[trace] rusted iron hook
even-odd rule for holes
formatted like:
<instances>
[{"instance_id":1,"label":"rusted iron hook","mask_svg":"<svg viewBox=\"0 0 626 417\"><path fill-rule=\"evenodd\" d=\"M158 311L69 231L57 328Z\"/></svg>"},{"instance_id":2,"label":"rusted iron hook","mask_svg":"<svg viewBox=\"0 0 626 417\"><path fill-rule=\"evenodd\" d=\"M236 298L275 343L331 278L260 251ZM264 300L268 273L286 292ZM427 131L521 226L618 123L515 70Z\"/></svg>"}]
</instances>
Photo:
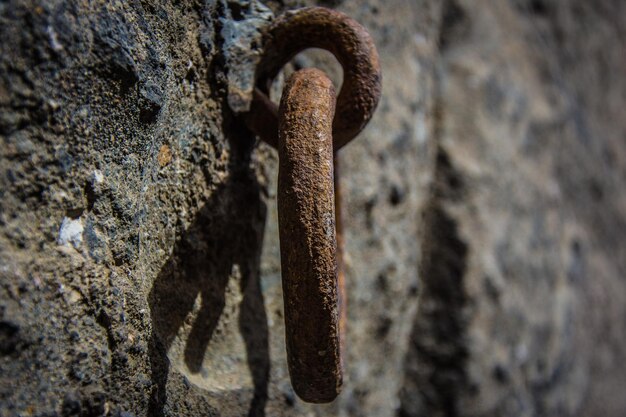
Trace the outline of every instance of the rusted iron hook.
<instances>
[{"instance_id":1,"label":"rusted iron hook","mask_svg":"<svg viewBox=\"0 0 626 417\"><path fill-rule=\"evenodd\" d=\"M327 50L333 54L343 68L343 84L337 99L336 111L333 123L333 134L334 150L337 151L355 137L365 126L372 116L381 94L382 78L378 54L372 39L364 27L344 14L336 11L320 7L309 7L287 12L278 17L269 27L264 37L263 46L264 51L257 70L255 91L250 111L245 116L247 126L265 142L278 150L278 121L277 106L269 100L268 93L271 83L284 65L300 52L309 48L318 48Z\"/></svg>"},{"instance_id":2,"label":"rusted iron hook","mask_svg":"<svg viewBox=\"0 0 626 417\"><path fill-rule=\"evenodd\" d=\"M340 392L343 381L342 349L345 318L345 297L341 264L342 248L341 222L335 152L358 134L369 121L378 102L381 90L381 77L377 52L369 35L362 26L341 13L323 8L304 8L281 16L271 26L266 37L265 52L259 68L254 101L246 118L247 125L265 141L279 150L278 202L282 276L285 310L287 357L292 384L299 397L308 402L323 403L333 401ZM335 55L344 69L343 87L337 99L332 83L321 70L306 69L295 72L286 83L278 110L267 96L269 85L282 66L299 52L312 47L327 49Z\"/></svg>"}]
</instances>

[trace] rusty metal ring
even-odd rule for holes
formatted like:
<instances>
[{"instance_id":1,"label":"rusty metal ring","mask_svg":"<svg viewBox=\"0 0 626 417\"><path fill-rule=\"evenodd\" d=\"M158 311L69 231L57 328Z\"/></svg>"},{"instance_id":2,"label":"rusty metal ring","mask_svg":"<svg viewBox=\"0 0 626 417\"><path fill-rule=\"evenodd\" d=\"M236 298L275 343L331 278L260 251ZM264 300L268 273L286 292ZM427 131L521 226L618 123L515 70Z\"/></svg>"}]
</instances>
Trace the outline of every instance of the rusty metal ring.
<instances>
[{"instance_id":1,"label":"rusty metal ring","mask_svg":"<svg viewBox=\"0 0 626 417\"><path fill-rule=\"evenodd\" d=\"M270 84L284 65L300 52L309 48L319 48L327 50L334 55L343 68L344 74L343 84L337 100L336 114L333 123L333 143L335 152L355 137L365 126L371 118L380 98L382 78L378 54L371 37L364 27L344 14L336 11L320 7L309 7L287 12L276 19L267 30L264 40L264 52L257 71L255 92L250 112L246 116L247 125L266 142L277 149L278 144L278 125L277 106L271 102L267 96Z\"/></svg>"},{"instance_id":2,"label":"rusty metal ring","mask_svg":"<svg viewBox=\"0 0 626 417\"><path fill-rule=\"evenodd\" d=\"M335 217L335 196L333 186L333 149L332 126L336 98L332 82L322 71L311 68L298 71L291 75L284 88L279 109L279 144L278 209L283 290L285 313L285 330L288 364L294 390L304 401L319 403L332 401L340 392L342 381L340 290L338 280L338 256Z\"/></svg>"}]
</instances>

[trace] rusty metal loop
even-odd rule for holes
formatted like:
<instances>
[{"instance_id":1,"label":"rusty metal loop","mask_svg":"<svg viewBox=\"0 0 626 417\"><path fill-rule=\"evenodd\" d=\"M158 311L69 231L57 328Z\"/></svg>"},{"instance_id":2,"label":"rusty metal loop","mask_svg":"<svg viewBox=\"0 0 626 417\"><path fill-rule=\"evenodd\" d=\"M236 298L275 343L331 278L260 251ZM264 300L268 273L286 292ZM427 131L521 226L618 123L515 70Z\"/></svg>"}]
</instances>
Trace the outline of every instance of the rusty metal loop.
<instances>
[{"instance_id":1,"label":"rusty metal loop","mask_svg":"<svg viewBox=\"0 0 626 417\"><path fill-rule=\"evenodd\" d=\"M248 127L269 144L279 150L278 206L282 280L285 311L285 329L288 363L293 389L306 402L322 403L333 401L340 392L343 380L342 356L346 316L344 276L341 266L343 242L336 152L358 134L369 121L379 101L382 79L377 51L370 36L362 26L342 13L319 7L311 7L285 13L274 21L265 34L263 55L257 71L256 86L250 111L244 116ZM344 68L344 79L340 94L336 97L332 82L322 71L315 69L297 70L286 82L278 108L267 96L271 83L283 66L298 53L309 48L321 48L330 51Z\"/></svg>"},{"instance_id":2,"label":"rusty metal loop","mask_svg":"<svg viewBox=\"0 0 626 417\"><path fill-rule=\"evenodd\" d=\"M247 125L266 142L277 149L278 127L277 107L267 97L269 86L282 67L301 51L310 48L319 48L327 50L334 55L343 68L344 74L343 84L337 100L335 117L333 121L333 142L335 152L355 137L365 126L371 118L380 98L382 78L377 50L369 33L358 23L344 14L336 11L320 7L309 7L287 12L276 19L267 30L264 40L264 52L257 70L257 83L250 111L246 116Z\"/></svg>"},{"instance_id":3,"label":"rusty metal loop","mask_svg":"<svg viewBox=\"0 0 626 417\"><path fill-rule=\"evenodd\" d=\"M337 239L336 234L332 126L335 109L335 91L331 81L322 71L315 69L304 69L294 73L287 82L282 95L279 112L279 147L278 210L287 353L289 370L293 387L298 396L308 402L322 403L332 401L340 392L342 381L340 302L341 292L338 281Z\"/></svg>"}]
</instances>

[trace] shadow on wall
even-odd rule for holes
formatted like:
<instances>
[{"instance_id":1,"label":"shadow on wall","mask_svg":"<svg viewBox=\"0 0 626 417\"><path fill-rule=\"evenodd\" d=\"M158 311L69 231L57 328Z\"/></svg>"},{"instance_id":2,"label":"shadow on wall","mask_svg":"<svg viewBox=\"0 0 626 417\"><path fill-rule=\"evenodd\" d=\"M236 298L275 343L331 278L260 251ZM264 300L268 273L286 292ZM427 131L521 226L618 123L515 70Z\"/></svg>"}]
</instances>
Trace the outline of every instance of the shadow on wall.
<instances>
[{"instance_id":1,"label":"shadow on wall","mask_svg":"<svg viewBox=\"0 0 626 417\"><path fill-rule=\"evenodd\" d=\"M225 305L225 290L234 264L241 269L241 291L243 298L240 306L239 327L246 346L247 358L254 385L254 396L249 408L249 416L263 416L267 397L269 373L269 355L267 319L259 279L259 267L265 217L265 206L259 197L259 187L252 172L246 169L231 170L229 180L218 188L197 215L193 222L177 241L172 255L166 262L154 283L149 296L149 303L153 328L150 349L153 388L149 412L149 416L162 416L167 414L164 410L167 400L166 387L169 369L167 353L186 318L193 308L196 298L201 295L201 308L193 324L185 348L185 363L192 372L200 372L205 352L211 340Z\"/></svg>"}]
</instances>

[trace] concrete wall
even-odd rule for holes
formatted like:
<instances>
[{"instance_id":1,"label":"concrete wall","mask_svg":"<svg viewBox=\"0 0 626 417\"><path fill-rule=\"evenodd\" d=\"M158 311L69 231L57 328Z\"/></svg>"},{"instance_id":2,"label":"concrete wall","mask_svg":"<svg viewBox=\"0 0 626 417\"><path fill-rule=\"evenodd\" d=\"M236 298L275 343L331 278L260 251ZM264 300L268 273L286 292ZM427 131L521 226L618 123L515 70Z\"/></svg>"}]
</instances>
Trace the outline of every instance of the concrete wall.
<instances>
[{"instance_id":1,"label":"concrete wall","mask_svg":"<svg viewBox=\"0 0 626 417\"><path fill-rule=\"evenodd\" d=\"M383 71L383 96L375 117L363 133L340 153L345 226L348 315L345 388L334 404L319 406L302 403L292 391L286 366L276 207L277 154L254 138L232 109L244 104L262 29L282 11L314 2L241 0L165 1L10 0L0 3L0 368L0 416L245 416L621 416L626 408L626 245L626 119L622 118L626 102L626 7L620 0L411 0L323 1L318 4L342 10L369 28L379 49ZM295 66L319 65L340 84L341 72L326 54L315 52L296 57Z\"/></svg>"}]
</instances>

